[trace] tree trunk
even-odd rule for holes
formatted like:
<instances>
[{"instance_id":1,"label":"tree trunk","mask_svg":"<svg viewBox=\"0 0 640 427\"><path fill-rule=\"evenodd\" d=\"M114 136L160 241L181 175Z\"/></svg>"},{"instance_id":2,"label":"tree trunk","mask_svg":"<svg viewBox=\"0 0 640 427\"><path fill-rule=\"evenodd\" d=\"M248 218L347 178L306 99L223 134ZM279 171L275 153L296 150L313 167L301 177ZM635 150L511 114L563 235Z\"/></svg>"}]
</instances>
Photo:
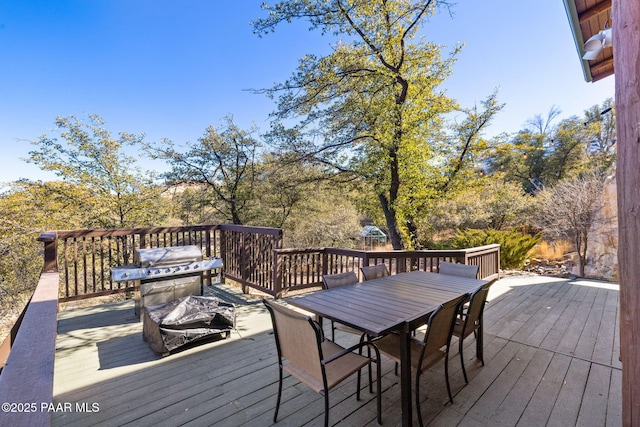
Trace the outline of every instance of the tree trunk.
<instances>
[{"instance_id":1,"label":"tree trunk","mask_svg":"<svg viewBox=\"0 0 640 427\"><path fill-rule=\"evenodd\" d=\"M390 239L394 250L403 250L405 247L404 242L400 233L398 223L397 212L395 208L395 204L398 198L400 187L400 178L399 169L398 148L401 144L403 136L402 125L402 113L400 107L406 98L406 91L403 89L407 86L407 82L399 78L399 82L402 88L401 94L396 98L397 110L396 109L395 129L392 146L389 149L389 167L390 179L388 197L384 194L380 194L379 197L386 221L388 230L390 234Z\"/></svg>"},{"instance_id":2,"label":"tree trunk","mask_svg":"<svg viewBox=\"0 0 640 427\"><path fill-rule=\"evenodd\" d=\"M617 140L617 195L619 226L618 256L620 284L620 347L622 363L622 425L627 426L640 426L640 355L640 251L638 247L640 240L640 152L640 52L640 2L636 0L614 0L612 4L615 81Z\"/></svg>"},{"instance_id":3,"label":"tree trunk","mask_svg":"<svg viewBox=\"0 0 640 427\"><path fill-rule=\"evenodd\" d=\"M588 230L580 229L576 231L576 235L575 240L576 250L578 254L579 262L579 277L585 277L585 267L587 262L587 258Z\"/></svg>"},{"instance_id":4,"label":"tree trunk","mask_svg":"<svg viewBox=\"0 0 640 427\"><path fill-rule=\"evenodd\" d=\"M384 213L390 240L394 250L402 250L404 247L397 223L397 219L395 210L391 206L384 194L379 194L378 196L380 201L381 207Z\"/></svg>"}]
</instances>

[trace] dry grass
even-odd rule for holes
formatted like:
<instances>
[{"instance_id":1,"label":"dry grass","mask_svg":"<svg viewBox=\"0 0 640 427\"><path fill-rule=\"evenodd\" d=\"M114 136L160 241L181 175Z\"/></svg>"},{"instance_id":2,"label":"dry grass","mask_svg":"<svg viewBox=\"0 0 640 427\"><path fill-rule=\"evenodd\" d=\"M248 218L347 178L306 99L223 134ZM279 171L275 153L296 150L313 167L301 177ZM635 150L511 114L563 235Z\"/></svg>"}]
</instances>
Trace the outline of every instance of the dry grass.
<instances>
[{"instance_id":1,"label":"dry grass","mask_svg":"<svg viewBox=\"0 0 640 427\"><path fill-rule=\"evenodd\" d=\"M556 241L542 241L534 247L531 253L531 257L540 258L550 260L562 260L565 254L575 251L574 250L572 243L565 240L560 240Z\"/></svg>"},{"instance_id":2,"label":"dry grass","mask_svg":"<svg viewBox=\"0 0 640 427\"><path fill-rule=\"evenodd\" d=\"M0 309L0 344L5 340L29 301L30 294L24 293L14 297L10 303L5 303L6 305Z\"/></svg>"}]
</instances>

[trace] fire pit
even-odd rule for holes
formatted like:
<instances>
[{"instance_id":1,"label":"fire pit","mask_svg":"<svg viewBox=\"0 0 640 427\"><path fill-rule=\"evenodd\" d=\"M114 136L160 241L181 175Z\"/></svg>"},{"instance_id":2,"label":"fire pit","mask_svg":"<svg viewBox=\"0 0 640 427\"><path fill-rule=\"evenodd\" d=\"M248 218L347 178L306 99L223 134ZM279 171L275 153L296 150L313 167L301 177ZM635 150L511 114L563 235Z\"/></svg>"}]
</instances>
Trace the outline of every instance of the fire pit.
<instances>
[{"instance_id":1,"label":"fire pit","mask_svg":"<svg viewBox=\"0 0 640 427\"><path fill-rule=\"evenodd\" d=\"M136 292L134 292L135 312L138 316L142 316L145 307L169 302L184 297L194 295L203 295L203 272L207 270L222 268L222 262L221 258L203 259L201 249L196 246L175 246L163 248L137 249L134 254L135 264L111 268L112 279L117 282L124 281L135 281Z\"/></svg>"}]
</instances>

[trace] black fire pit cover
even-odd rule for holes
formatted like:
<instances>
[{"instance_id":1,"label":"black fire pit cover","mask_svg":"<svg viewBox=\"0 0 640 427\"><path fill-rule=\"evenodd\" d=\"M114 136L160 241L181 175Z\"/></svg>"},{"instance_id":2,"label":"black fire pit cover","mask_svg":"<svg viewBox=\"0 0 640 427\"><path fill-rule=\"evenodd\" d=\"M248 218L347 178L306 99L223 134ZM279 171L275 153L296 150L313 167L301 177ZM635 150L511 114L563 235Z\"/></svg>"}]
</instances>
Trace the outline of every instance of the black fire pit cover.
<instances>
[{"instance_id":1,"label":"black fire pit cover","mask_svg":"<svg viewBox=\"0 0 640 427\"><path fill-rule=\"evenodd\" d=\"M167 303L149 306L145 307L143 319L143 338L156 353L167 353L177 348L201 339L217 334L224 333L228 335L235 325L235 306L216 297L198 296L187 296Z\"/></svg>"}]
</instances>

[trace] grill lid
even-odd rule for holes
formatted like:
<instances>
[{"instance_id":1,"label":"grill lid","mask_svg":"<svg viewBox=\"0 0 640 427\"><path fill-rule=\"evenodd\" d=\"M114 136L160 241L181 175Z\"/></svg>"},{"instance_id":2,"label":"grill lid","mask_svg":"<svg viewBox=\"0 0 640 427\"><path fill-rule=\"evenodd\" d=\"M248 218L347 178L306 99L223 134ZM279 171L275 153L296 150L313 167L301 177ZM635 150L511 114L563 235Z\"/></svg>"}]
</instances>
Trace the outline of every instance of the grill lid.
<instances>
[{"instance_id":1,"label":"grill lid","mask_svg":"<svg viewBox=\"0 0 640 427\"><path fill-rule=\"evenodd\" d=\"M164 266L190 263L203 260L202 251L196 246L175 246L173 247L141 249L135 249L134 261L137 266L143 268Z\"/></svg>"}]
</instances>

